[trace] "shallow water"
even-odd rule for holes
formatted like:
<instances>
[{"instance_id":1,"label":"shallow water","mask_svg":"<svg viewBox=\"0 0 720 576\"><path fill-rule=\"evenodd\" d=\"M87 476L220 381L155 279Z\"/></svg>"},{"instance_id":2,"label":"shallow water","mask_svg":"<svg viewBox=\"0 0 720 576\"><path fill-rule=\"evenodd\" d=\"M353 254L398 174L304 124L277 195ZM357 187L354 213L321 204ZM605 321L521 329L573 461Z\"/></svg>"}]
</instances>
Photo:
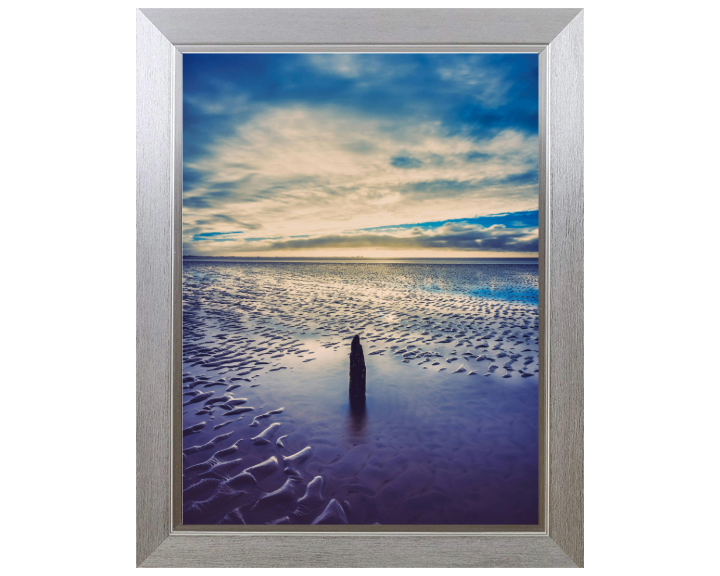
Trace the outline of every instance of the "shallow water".
<instances>
[{"instance_id":1,"label":"shallow water","mask_svg":"<svg viewBox=\"0 0 720 576\"><path fill-rule=\"evenodd\" d=\"M183 296L184 336L183 372L184 524L323 524L538 524L538 265L379 263L207 263L185 261ZM360 334L367 368L367 399L352 405L348 396L349 345L353 335Z\"/></svg>"}]
</instances>

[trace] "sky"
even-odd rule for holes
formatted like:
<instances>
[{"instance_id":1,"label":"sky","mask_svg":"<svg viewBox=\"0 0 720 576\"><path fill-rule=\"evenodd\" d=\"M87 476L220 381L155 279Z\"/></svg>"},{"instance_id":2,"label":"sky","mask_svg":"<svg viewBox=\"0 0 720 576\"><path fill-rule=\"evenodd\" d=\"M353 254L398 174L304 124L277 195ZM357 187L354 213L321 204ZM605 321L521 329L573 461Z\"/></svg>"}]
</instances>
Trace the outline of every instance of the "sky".
<instances>
[{"instance_id":1,"label":"sky","mask_svg":"<svg viewBox=\"0 0 720 576\"><path fill-rule=\"evenodd\" d=\"M183 54L183 250L185 255L331 257L537 257L538 246L538 59L536 54L428 54L319 53L313 54Z\"/></svg>"}]
</instances>

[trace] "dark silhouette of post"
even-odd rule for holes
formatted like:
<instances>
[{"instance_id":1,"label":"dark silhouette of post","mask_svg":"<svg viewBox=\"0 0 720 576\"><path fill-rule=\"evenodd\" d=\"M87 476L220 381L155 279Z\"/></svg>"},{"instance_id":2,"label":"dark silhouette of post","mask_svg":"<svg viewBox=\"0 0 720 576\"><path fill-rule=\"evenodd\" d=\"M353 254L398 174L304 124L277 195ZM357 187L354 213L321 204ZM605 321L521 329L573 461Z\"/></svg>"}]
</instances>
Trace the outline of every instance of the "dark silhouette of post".
<instances>
[{"instance_id":1,"label":"dark silhouette of post","mask_svg":"<svg viewBox=\"0 0 720 576\"><path fill-rule=\"evenodd\" d=\"M359 335L355 335L352 340L351 345L350 360L349 383L349 396L356 398L360 397L364 398L366 394L366 370L362 346L361 347Z\"/></svg>"}]
</instances>

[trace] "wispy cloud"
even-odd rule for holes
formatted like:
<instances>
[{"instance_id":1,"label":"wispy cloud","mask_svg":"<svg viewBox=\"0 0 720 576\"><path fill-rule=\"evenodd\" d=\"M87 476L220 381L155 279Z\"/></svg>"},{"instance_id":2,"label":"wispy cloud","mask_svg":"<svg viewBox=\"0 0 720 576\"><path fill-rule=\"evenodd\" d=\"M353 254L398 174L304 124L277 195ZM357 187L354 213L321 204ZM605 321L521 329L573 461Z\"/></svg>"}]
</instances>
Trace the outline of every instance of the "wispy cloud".
<instances>
[{"instance_id":1,"label":"wispy cloud","mask_svg":"<svg viewBox=\"0 0 720 576\"><path fill-rule=\"evenodd\" d=\"M484 229L477 227L456 224L444 227L438 230L425 230L421 228L415 228L404 234L370 234L372 233L320 236L303 239L276 241L253 248L258 251L279 250L302 250L322 248L360 248L421 249L476 251L537 252L538 246L537 230L497 229Z\"/></svg>"},{"instance_id":2,"label":"wispy cloud","mask_svg":"<svg viewBox=\"0 0 720 576\"><path fill-rule=\"evenodd\" d=\"M403 251L420 254L430 250L438 253L457 252L467 252L490 253L499 252L525 255L538 252L538 228L507 228L499 223L488 227L464 222L450 222L431 227L424 225L408 227L389 227L381 230L359 231L349 231L343 234L333 234L297 237L237 238L233 247L237 253L274 253L291 254L300 252L310 254L320 251L327 253L341 253L350 250L371 251L367 254L375 254L379 251ZM225 237L219 241L229 241Z\"/></svg>"},{"instance_id":3,"label":"wispy cloud","mask_svg":"<svg viewBox=\"0 0 720 576\"><path fill-rule=\"evenodd\" d=\"M185 250L198 254L369 248L418 251L429 250L528 252L537 251L537 234L506 226L495 230L470 220L476 216L537 211L537 57L525 55L432 55L323 54L312 55L185 55L185 148L183 214ZM419 233L409 234L407 223L442 223L438 226L422 225ZM239 235L248 230L259 230L263 236L251 239ZM382 234L367 231L384 227L396 227L394 232Z\"/></svg>"}]
</instances>

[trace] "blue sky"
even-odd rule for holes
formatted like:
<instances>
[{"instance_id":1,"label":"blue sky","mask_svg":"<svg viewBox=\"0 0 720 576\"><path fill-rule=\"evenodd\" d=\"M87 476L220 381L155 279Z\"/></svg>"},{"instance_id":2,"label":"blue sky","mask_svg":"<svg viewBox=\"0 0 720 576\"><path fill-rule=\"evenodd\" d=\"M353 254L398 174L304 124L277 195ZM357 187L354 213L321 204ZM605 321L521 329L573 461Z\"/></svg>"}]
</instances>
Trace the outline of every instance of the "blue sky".
<instances>
[{"instance_id":1,"label":"blue sky","mask_svg":"<svg viewBox=\"0 0 720 576\"><path fill-rule=\"evenodd\" d=\"M183 55L184 111L183 245L185 254L206 255L349 256L401 257L422 256L537 256L538 160L538 62L536 54L394 54L187 54Z\"/></svg>"}]
</instances>

